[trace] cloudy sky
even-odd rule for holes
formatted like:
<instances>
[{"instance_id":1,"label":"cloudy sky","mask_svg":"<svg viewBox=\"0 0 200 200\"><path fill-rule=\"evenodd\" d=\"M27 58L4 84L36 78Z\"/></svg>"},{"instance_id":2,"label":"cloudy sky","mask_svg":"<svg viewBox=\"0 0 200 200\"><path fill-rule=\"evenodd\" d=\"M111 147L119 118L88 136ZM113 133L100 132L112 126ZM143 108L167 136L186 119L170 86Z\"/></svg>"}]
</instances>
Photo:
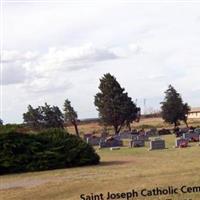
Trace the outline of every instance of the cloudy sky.
<instances>
[{"instance_id":1,"label":"cloudy sky","mask_svg":"<svg viewBox=\"0 0 200 200\"><path fill-rule=\"evenodd\" d=\"M98 92L99 78L109 72L114 75L133 100L137 99L137 103L144 111L144 99L146 99L146 110L158 109L163 98L164 92L170 83L181 93L183 100L188 102L193 107L200 106L200 8L200 4L194 1L190 3L163 1L142 2L136 1L77 1L29 1L11 1L7 0L2 2L2 39L1 44L3 48L1 59L3 70L1 83L2 87L1 117L5 123L22 122L22 113L26 112L28 103L34 106L42 105L46 102L52 105L57 105L62 109L64 100L68 97L80 118L86 118L98 116L94 103L94 95Z\"/></svg>"}]
</instances>

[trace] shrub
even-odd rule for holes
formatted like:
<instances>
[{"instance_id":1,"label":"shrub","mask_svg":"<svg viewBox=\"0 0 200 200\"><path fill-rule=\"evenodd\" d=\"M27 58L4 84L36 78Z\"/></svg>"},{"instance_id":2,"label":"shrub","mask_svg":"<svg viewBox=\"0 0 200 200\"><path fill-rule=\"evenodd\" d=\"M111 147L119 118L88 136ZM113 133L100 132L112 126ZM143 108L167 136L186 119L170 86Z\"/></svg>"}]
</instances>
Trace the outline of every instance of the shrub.
<instances>
[{"instance_id":1,"label":"shrub","mask_svg":"<svg viewBox=\"0 0 200 200\"><path fill-rule=\"evenodd\" d=\"M86 143L80 138L76 136L68 134L64 130L56 129L51 129L38 134L22 134L13 132L0 135L0 172L1 174L18 172L22 172L44 170L71 167L98 164L100 159L98 155L95 152L92 146Z\"/></svg>"},{"instance_id":2,"label":"shrub","mask_svg":"<svg viewBox=\"0 0 200 200\"><path fill-rule=\"evenodd\" d=\"M17 132L18 132L19 129L23 129L25 127L21 124L7 124L5 125L1 125L0 128L0 134L6 133Z\"/></svg>"}]
</instances>

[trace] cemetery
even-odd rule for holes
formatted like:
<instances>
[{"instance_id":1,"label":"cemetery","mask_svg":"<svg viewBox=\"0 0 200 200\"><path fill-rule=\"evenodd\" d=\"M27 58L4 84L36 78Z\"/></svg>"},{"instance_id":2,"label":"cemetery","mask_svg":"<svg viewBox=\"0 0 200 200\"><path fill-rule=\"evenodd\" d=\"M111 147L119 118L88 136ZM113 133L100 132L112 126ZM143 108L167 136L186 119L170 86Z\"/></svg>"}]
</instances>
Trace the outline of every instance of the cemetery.
<instances>
[{"instance_id":1,"label":"cemetery","mask_svg":"<svg viewBox=\"0 0 200 200\"><path fill-rule=\"evenodd\" d=\"M179 186L179 183L184 183L191 186L200 181L199 163L200 147L199 136L200 138L199 128L192 127L193 129L180 128L181 133L178 138L176 134L172 129L169 134L165 134L167 127L162 134L162 128L152 129L145 129L135 128L134 131L122 131L118 134L102 132L97 133L96 131L91 132L87 132L81 136L82 140L94 147L96 153L100 156L100 164L91 166L52 170L40 172L6 175L2 176L3 184L0 185L0 193L4 199L14 200L15 199L28 199L34 190L35 200L46 200L51 199L52 192L57 194L57 187L62 192L58 194L58 199L78 199L77 193L90 193L90 191L106 193L108 187L110 191L125 191L130 187L138 187L140 184L147 188L152 188L153 185L158 184L167 187L168 183L165 178L170 179L171 185ZM192 195L192 199L200 199L199 193ZM99 191L99 183L104 182L104 183ZM77 181L82 187L77 187ZM52 150L58 151L58 149L53 147ZM91 162L86 159L83 158L83 161ZM76 151L77 157L80 151ZM184 173L184 177L179 175ZM175 200L180 200L178 196ZM71 189L69 188L76 188L76 190ZM49 163L52 164L51 159ZM40 192L42 188L43 193ZM49 152L46 151L48 156ZM155 200L150 198L150 200Z\"/></svg>"},{"instance_id":2,"label":"cemetery","mask_svg":"<svg viewBox=\"0 0 200 200\"><path fill-rule=\"evenodd\" d=\"M139 130L137 132L136 128L134 131L127 131L121 132L118 134L109 136L109 134L101 134L101 136L97 136L91 133L87 134L84 134L83 139L88 143L94 146L99 146L99 149L105 148L116 149L121 149L117 147L132 148L142 147L148 150L159 150L166 149L166 144L164 139L162 139L163 135L171 135L171 131L164 129L159 130L155 129L147 129L146 131L142 130L143 131ZM174 147L177 148L185 148L190 146L189 143L198 142L199 142L200 134L200 129L198 128L180 128L182 129L177 129L173 136L173 134L172 133L172 137L174 137L175 143ZM176 133L178 132L179 134Z\"/></svg>"},{"instance_id":3,"label":"cemetery","mask_svg":"<svg viewBox=\"0 0 200 200\"><path fill-rule=\"evenodd\" d=\"M199 165L200 146L198 146L193 142L190 143L191 148L173 148L175 139L179 139L172 135L160 136L162 142L164 139L166 150L162 149L149 151L147 150L150 144L149 142L145 142L145 146L138 148L134 147L130 148L120 146L121 149L110 151L110 148L103 148L99 149L95 147L98 154L101 158L101 162L100 165L89 167L80 167L32 173L27 173L19 175L8 176L6 175L1 177L1 180L5 183L0 185L0 192L3 199L28 199L34 191L34 200L48 200L54 192L58 195L57 199L79 199L78 194L89 193L93 190L93 193L105 193L109 191L126 191L128 187L140 189L143 189L137 186L145 184L142 186L149 189L156 184L168 187L168 183L165 179L170 179L171 185L177 186L181 183L191 186L200 181L200 173L198 169ZM195 200L200 198L199 192L190 197ZM184 196L178 196L173 199L178 200ZM99 182L103 182L100 190L99 187ZM55 192L59 187L59 195ZM179 145L181 141L177 141L177 145ZM179 175L184 173L184 177ZM75 190L69 188L73 188L77 186ZM155 142L152 146L155 148ZM147 199L154 200L153 198L149 198ZM149 139L154 141L152 137Z\"/></svg>"}]
</instances>

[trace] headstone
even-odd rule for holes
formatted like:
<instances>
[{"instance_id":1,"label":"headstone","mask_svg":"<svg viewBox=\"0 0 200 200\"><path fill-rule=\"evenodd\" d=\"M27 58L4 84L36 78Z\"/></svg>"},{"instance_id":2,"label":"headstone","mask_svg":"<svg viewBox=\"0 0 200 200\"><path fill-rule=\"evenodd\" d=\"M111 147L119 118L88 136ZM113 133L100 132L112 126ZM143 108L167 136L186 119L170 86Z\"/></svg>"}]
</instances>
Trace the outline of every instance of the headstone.
<instances>
[{"instance_id":1,"label":"headstone","mask_svg":"<svg viewBox=\"0 0 200 200\"><path fill-rule=\"evenodd\" d=\"M149 136L146 134L139 134L137 137L138 141L139 140L149 141Z\"/></svg>"},{"instance_id":2,"label":"headstone","mask_svg":"<svg viewBox=\"0 0 200 200\"><path fill-rule=\"evenodd\" d=\"M188 147L188 140L183 138L179 138L175 140L175 147L177 148L181 147L179 148Z\"/></svg>"},{"instance_id":3,"label":"headstone","mask_svg":"<svg viewBox=\"0 0 200 200\"><path fill-rule=\"evenodd\" d=\"M123 145L122 141L117 139L113 137L109 137L109 138L104 139L106 140L101 140L99 144L100 149L101 148L108 147L118 147Z\"/></svg>"},{"instance_id":4,"label":"headstone","mask_svg":"<svg viewBox=\"0 0 200 200\"><path fill-rule=\"evenodd\" d=\"M194 131L195 133L199 133L200 136L200 128L196 128Z\"/></svg>"},{"instance_id":5,"label":"headstone","mask_svg":"<svg viewBox=\"0 0 200 200\"><path fill-rule=\"evenodd\" d=\"M165 140L163 140L159 138L155 138L155 139L150 141L150 146L149 150L164 149L165 149Z\"/></svg>"},{"instance_id":6,"label":"headstone","mask_svg":"<svg viewBox=\"0 0 200 200\"><path fill-rule=\"evenodd\" d=\"M133 132L121 132L119 133L120 139L131 139L135 136L131 133Z\"/></svg>"},{"instance_id":7,"label":"headstone","mask_svg":"<svg viewBox=\"0 0 200 200\"><path fill-rule=\"evenodd\" d=\"M99 145L100 141L101 141L101 137L93 136L89 137L88 137L86 141L88 142L86 143L88 143L95 146L95 145Z\"/></svg>"},{"instance_id":8,"label":"headstone","mask_svg":"<svg viewBox=\"0 0 200 200\"><path fill-rule=\"evenodd\" d=\"M144 147L145 145L145 141L143 140L133 140L131 141L130 142L130 147Z\"/></svg>"},{"instance_id":9,"label":"headstone","mask_svg":"<svg viewBox=\"0 0 200 200\"><path fill-rule=\"evenodd\" d=\"M190 132L192 133L185 133L183 134L183 138L186 139L191 142L198 142L199 140L199 136L200 134L195 132Z\"/></svg>"},{"instance_id":10,"label":"headstone","mask_svg":"<svg viewBox=\"0 0 200 200\"><path fill-rule=\"evenodd\" d=\"M91 136L94 134L90 133L86 133L88 134L84 134L83 137L84 140L87 141L87 138L93 137Z\"/></svg>"}]
</instances>

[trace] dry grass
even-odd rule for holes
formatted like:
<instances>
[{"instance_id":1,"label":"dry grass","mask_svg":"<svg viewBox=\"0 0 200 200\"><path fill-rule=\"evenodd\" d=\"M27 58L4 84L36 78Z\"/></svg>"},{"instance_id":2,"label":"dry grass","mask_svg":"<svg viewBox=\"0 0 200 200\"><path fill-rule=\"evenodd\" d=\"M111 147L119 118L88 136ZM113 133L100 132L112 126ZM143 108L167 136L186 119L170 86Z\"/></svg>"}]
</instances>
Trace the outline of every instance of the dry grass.
<instances>
[{"instance_id":1,"label":"dry grass","mask_svg":"<svg viewBox=\"0 0 200 200\"><path fill-rule=\"evenodd\" d=\"M149 118L147 119L141 119L139 123L135 122L132 124L131 125L132 129L139 129L143 128L147 129L152 127L161 128L173 128L173 126L166 123L161 119L163 118ZM104 126L101 126L97 123L90 123L86 124L83 124L79 125L79 130L82 136L83 133L90 133L94 132L94 133L98 134L102 131L103 127ZM188 122L189 126L200 126L200 119L189 119ZM68 126L70 127L67 127L68 132L72 133L73 134L75 133L74 128L73 126ZM112 128L113 127L108 127L108 132L112 134L114 132ZM181 126L182 127L184 127L186 125L182 123Z\"/></svg>"},{"instance_id":2,"label":"dry grass","mask_svg":"<svg viewBox=\"0 0 200 200\"><path fill-rule=\"evenodd\" d=\"M178 187L183 185L192 186L199 186L200 182L200 147L194 142L191 147L184 149L174 149L173 147L175 138L172 134L171 136L164 136L168 149L155 151L147 151L147 147L143 148L135 148L131 149L125 147L115 151L111 151L108 149L96 150L101 157L101 164L97 166L56 170L40 172L9 175L1 176L0 197L4 200L25 200L29 199L34 200L80 200L80 194L101 193L105 195L108 191L113 192L125 192L133 189L138 190L145 188L151 189L157 186L160 187L166 187L171 186ZM193 193L193 194L173 196L173 200L185 199L189 198L193 200L200 200L200 193ZM145 198L146 200L159 199L154 197L152 198ZM168 198L160 196L160 199L166 200ZM140 200L144 198L136 198Z\"/></svg>"}]
</instances>

